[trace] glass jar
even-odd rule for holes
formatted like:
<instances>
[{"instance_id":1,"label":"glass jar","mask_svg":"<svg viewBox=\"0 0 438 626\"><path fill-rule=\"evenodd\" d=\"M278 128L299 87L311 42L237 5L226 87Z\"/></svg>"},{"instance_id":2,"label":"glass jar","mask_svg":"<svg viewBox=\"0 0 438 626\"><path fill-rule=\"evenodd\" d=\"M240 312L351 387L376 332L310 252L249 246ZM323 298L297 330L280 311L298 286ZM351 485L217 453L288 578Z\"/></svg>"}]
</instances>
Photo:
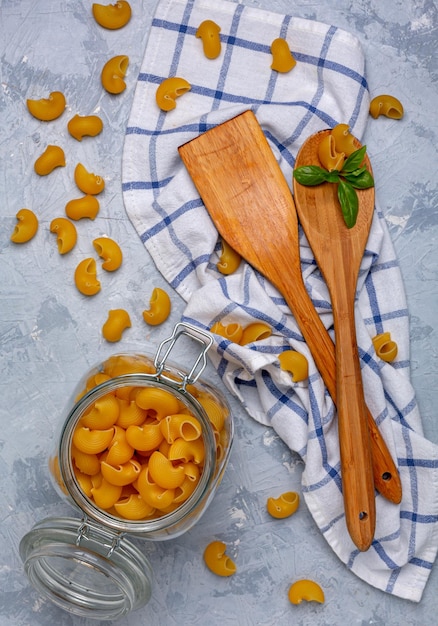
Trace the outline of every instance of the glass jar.
<instances>
[{"instance_id":1,"label":"glass jar","mask_svg":"<svg viewBox=\"0 0 438 626\"><path fill-rule=\"evenodd\" d=\"M116 354L86 373L73 393L54 453L49 464L56 489L81 513L81 518L50 518L36 524L20 541L20 555L30 582L39 592L64 609L81 616L98 619L116 619L145 605L151 597L152 569L145 555L127 536L156 541L175 538L188 530L199 520L215 493L227 464L233 437L233 424L228 404L220 392L200 378L212 340L211 336L187 324L176 324L172 336L161 343L154 358L139 354ZM184 335L195 341L202 347L188 373L167 361L176 342Z\"/></svg>"}]
</instances>

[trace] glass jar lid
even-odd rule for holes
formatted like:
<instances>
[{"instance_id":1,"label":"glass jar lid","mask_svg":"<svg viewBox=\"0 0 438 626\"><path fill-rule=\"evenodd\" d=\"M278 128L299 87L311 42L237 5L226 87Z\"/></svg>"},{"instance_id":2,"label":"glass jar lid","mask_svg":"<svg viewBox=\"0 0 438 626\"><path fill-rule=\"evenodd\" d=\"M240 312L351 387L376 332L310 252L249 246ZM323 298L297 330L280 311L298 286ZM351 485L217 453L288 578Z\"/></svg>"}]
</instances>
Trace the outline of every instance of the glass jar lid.
<instances>
[{"instance_id":1,"label":"glass jar lid","mask_svg":"<svg viewBox=\"0 0 438 626\"><path fill-rule=\"evenodd\" d=\"M101 527L91 520L70 518L49 518L37 524L22 538L19 549L26 573L34 587L45 597L61 608L82 617L101 620L115 620L145 605L151 597L152 583L152 570L149 562L139 549L122 535Z\"/></svg>"}]
</instances>

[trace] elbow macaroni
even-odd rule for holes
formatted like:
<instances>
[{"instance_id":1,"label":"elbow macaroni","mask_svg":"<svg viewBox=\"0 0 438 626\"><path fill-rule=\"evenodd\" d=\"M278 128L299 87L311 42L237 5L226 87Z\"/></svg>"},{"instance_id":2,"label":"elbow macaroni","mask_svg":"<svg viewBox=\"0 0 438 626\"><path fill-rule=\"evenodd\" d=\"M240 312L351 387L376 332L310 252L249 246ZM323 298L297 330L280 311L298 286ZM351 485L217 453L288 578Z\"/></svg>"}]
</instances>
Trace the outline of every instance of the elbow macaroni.
<instances>
[{"instance_id":1,"label":"elbow macaroni","mask_svg":"<svg viewBox=\"0 0 438 626\"><path fill-rule=\"evenodd\" d=\"M65 209L66 215L71 219L77 221L84 218L95 219L99 211L100 207L99 202L94 195L87 194L83 197L71 200L66 204Z\"/></svg>"},{"instance_id":2,"label":"elbow macaroni","mask_svg":"<svg viewBox=\"0 0 438 626\"><path fill-rule=\"evenodd\" d=\"M314 601L320 603L324 603L324 593L321 587L314 581L306 579L302 579L297 581L291 585L288 594L289 601L293 604L296 605L300 604L303 600L308 601Z\"/></svg>"},{"instance_id":3,"label":"elbow macaroni","mask_svg":"<svg viewBox=\"0 0 438 626\"><path fill-rule=\"evenodd\" d=\"M240 343L243 333L243 329L241 325L237 323L231 323L227 325L224 325L220 322L215 322L211 328L210 327L210 332L217 334L235 343Z\"/></svg>"},{"instance_id":4,"label":"elbow macaroni","mask_svg":"<svg viewBox=\"0 0 438 626\"><path fill-rule=\"evenodd\" d=\"M143 311L143 320L149 325L158 325L166 321L170 314L171 308L171 303L170 298L166 292L160 288L154 288L150 300L150 309Z\"/></svg>"},{"instance_id":5,"label":"elbow macaroni","mask_svg":"<svg viewBox=\"0 0 438 626\"><path fill-rule=\"evenodd\" d=\"M234 273L238 268L241 261L241 257L226 241L222 239L221 246L222 244L222 249L219 261L217 264L217 268L222 274L227 275Z\"/></svg>"},{"instance_id":6,"label":"elbow macaroni","mask_svg":"<svg viewBox=\"0 0 438 626\"><path fill-rule=\"evenodd\" d=\"M56 168L65 166L66 164L64 151L61 147L54 145L48 145L46 149L35 162L34 169L37 174L41 176L45 176L51 173Z\"/></svg>"},{"instance_id":7,"label":"elbow macaroni","mask_svg":"<svg viewBox=\"0 0 438 626\"><path fill-rule=\"evenodd\" d=\"M119 0L113 5L103 5L94 3L92 6L93 17L99 25L107 29L114 30L124 27L129 21L131 17L131 8L129 4L126 0Z\"/></svg>"},{"instance_id":8,"label":"elbow macaroni","mask_svg":"<svg viewBox=\"0 0 438 626\"><path fill-rule=\"evenodd\" d=\"M50 232L57 234L57 245L59 254L63 255L71 251L77 243L77 233L76 228L72 222L65 218L60 217L53 220L50 225Z\"/></svg>"},{"instance_id":9,"label":"elbow macaroni","mask_svg":"<svg viewBox=\"0 0 438 626\"><path fill-rule=\"evenodd\" d=\"M282 38L276 38L271 45L272 61L271 68L277 72L286 73L292 70L295 66L296 62L289 48L289 46L286 40Z\"/></svg>"},{"instance_id":10,"label":"elbow macaroni","mask_svg":"<svg viewBox=\"0 0 438 626\"><path fill-rule=\"evenodd\" d=\"M104 261L101 268L111 272L117 270L121 265L123 258L122 252L118 244L112 239L108 237L101 237L93 240L93 246L98 254Z\"/></svg>"},{"instance_id":11,"label":"elbow macaroni","mask_svg":"<svg viewBox=\"0 0 438 626\"><path fill-rule=\"evenodd\" d=\"M227 577L235 574L237 569L235 564L232 560L226 553L226 544L220 541L214 541L207 545L204 551L204 561L210 571L219 576Z\"/></svg>"},{"instance_id":12,"label":"elbow macaroni","mask_svg":"<svg viewBox=\"0 0 438 626\"><path fill-rule=\"evenodd\" d=\"M379 334L372 339L373 345L377 355L385 362L392 362L397 356L398 352L398 348L397 343L392 340L390 332L385 332L380 334Z\"/></svg>"},{"instance_id":13,"label":"elbow macaroni","mask_svg":"<svg viewBox=\"0 0 438 626\"><path fill-rule=\"evenodd\" d=\"M299 506L299 494L295 492L285 492L277 498L270 497L267 501L267 511L273 518L282 519L287 518L295 513Z\"/></svg>"},{"instance_id":14,"label":"elbow macaroni","mask_svg":"<svg viewBox=\"0 0 438 626\"><path fill-rule=\"evenodd\" d=\"M337 152L337 147L333 136L331 133L324 136L321 140L318 147L318 156L322 166L329 171L338 170L336 171L341 171L345 160L345 152Z\"/></svg>"},{"instance_id":15,"label":"elbow macaroni","mask_svg":"<svg viewBox=\"0 0 438 626\"><path fill-rule=\"evenodd\" d=\"M78 187L84 194L91 195L97 195L101 193L105 187L105 183L102 177L90 172L80 163L78 163L75 169L74 174L74 178L75 182Z\"/></svg>"},{"instance_id":16,"label":"elbow macaroni","mask_svg":"<svg viewBox=\"0 0 438 626\"><path fill-rule=\"evenodd\" d=\"M60 117L65 109L66 105L65 97L62 92L56 91L51 93L47 99L43 99L35 100L27 99L27 107L32 116L41 121L52 121Z\"/></svg>"},{"instance_id":17,"label":"elbow macaroni","mask_svg":"<svg viewBox=\"0 0 438 626\"><path fill-rule=\"evenodd\" d=\"M369 110L370 114L373 118L377 118L381 115L388 117L388 118L397 120L402 118L404 114L403 106L399 100L393 96L384 94L377 96L371 100Z\"/></svg>"},{"instance_id":18,"label":"elbow macaroni","mask_svg":"<svg viewBox=\"0 0 438 626\"><path fill-rule=\"evenodd\" d=\"M101 287L100 283L96 275L96 263L94 259L90 258L86 258L77 265L74 276L75 285L82 295L91 296L96 294L100 291Z\"/></svg>"},{"instance_id":19,"label":"elbow macaroni","mask_svg":"<svg viewBox=\"0 0 438 626\"><path fill-rule=\"evenodd\" d=\"M338 153L344 153L347 158L349 156L357 149L355 143L355 139L349 130L348 124L337 124L330 133L334 140L335 148Z\"/></svg>"},{"instance_id":20,"label":"elbow macaroni","mask_svg":"<svg viewBox=\"0 0 438 626\"><path fill-rule=\"evenodd\" d=\"M101 81L102 85L107 92L114 95L122 93L126 88L126 83L124 80L129 63L129 58L125 55L118 55L108 60L104 66L101 73Z\"/></svg>"},{"instance_id":21,"label":"elbow macaroni","mask_svg":"<svg viewBox=\"0 0 438 626\"><path fill-rule=\"evenodd\" d=\"M158 87L156 93L156 102L160 109L167 112L176 108L176 99L191 89L191 85L184 79L180 77L169 77L163 81Z\"/></svg>"},{"instance_id":22,"label":"elbow macaroni","mask_svg":"<svg viewBox=\"0 0 438 626\"><path fill-rule=\"evenodd\" d=\"M25 208L21 208L16 215L17 223L11 236L10 240L15 243L25 243L31 240L35 235L38 229L38 220L34 212Z\"/></svg>"},{"instance_id":23,"label":"elbow macaroni","mask_svg":"<svg viewBox=\"0 0 438 626\"><path fill-rule=\"evenodd\" d=\"M220 28L213 20L204 20L199 26L196 32L196 37L202 40L204 55L209 59L214 59L218 57L221 51Z\"/></svg>"},{"instance_id":24,"label":"elbow macaroni","mask_svg":"<svg viewBox=\"0 0 438 626\"><path fill-rule=\"evenodd\" d=\"M270 326L264 323L260 322L255 322L250 324L244 328L240 342L239 342L242 346L256 341L260 341L266 339L271 336L272 330Z\"/></svg>"},{"instance_id":25,"label":"elbow macaroni","mask_svg":"<svg viewBox=\"0 0 438 626\"><path fill-rule=\"evenodd\" d=\"M287 371L291 374L293 382L300 382L308 378L308 362L306 357L297 351L291 350L286 350L278 355L278 359L282 370Z\"/></svg>"},{"instance_id":26,"label":"elbow macaroni","mask_svg":"<svg viewBox=\"0 0 438 626\"><path fill-rule=\"evenodd\" d=\"M85 136L89 136L94 137L101 133L103 129L103 122L97 115L81 116L77 114L68 122L67 129L71 136L78 141L82 141Z\"/></svg>"},{"instance_id":27,"label":"elbow macaroni","mask_svg":"<svg viewBox=\"0 0 438 626\"><path fill-rule=\"evenodd\" d=\"M120 341L124 330L131 327L131 322L130 317L127 311L123 309L113 309L108 312L108 317L102 328L102 336L109 342L116 342Z\"/></svg>"}]
</instances>

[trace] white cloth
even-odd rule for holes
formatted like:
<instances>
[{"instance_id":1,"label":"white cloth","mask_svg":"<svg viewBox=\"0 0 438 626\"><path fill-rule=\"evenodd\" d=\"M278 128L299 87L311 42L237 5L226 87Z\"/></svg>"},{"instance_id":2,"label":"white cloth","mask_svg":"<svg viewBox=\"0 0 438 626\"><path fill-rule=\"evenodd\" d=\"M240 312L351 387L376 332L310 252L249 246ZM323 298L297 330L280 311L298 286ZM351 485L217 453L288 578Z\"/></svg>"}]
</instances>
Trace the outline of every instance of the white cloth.
<instances>
[{"instance_id":1,"label":"white cloth","mask_svg":"<svg viewBox=\"0 0 438 626\"><path fill-rule=\"evenodd\" d=\"M270 427L305 461L301 491L316 523L339 558L360 578L389 593L419 602L436 556L438 541L438 447L425 439L409 373L409 337L408 314L400 271L382 213L376 210L358 281L357 333L366 400L399 467L404 497L398 506L376 495L377 521L375 539L368 552L357 551L346 530L342 495L336 413L296 323L280 294L245 262L234 275L222 276L216 268L220 246L218 235L180 158L176 148L197 135L251 107L256 115L289 182L299 145L313 132L345 122L360 140L368 119L369 94L364 71L364 55L356 37L333 26L269 12L221 0L162 0L157 8L137 85L125 140L122 181L126 210L135 228L164 278L188 302L183 319L206 330L215 322L247 324L260 319L274 329L270 338L242 348L216 335L211 358L229 391L239 398L251 417ZM305 238L301 234L301 257L305 283L325 326L332 332L332 315L327 291ZM165 114L155 105L156 87L168 76L179 76L191 83L191 90L179 98L175 109ZM288 373L280 370L277 355L288 347L304 353L309 361L309 381L293 384ZM215 61L203 56L201 40L194 35L200 23L209 18L221 26L222 53ZM271 42L278 37L286 38L298 64L291 72L283 74L271 70ZM388 330L400 349L395 363L384 363L374 353L371 337Z\"/></svg>"}]
</instances>

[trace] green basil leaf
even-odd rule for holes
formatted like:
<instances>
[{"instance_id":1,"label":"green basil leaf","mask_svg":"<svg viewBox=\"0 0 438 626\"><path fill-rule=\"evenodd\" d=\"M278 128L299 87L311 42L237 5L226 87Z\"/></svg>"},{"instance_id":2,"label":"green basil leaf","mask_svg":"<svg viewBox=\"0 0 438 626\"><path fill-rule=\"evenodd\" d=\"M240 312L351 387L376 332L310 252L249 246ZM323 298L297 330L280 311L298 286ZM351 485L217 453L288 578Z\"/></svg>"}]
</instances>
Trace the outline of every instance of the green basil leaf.
<instances>
[{"instance_id":1,"label":"green basil leaf","mask_svg":"<svg viewBox=\"0 0 438 626\"><path fill-rule=\"evenodd\" d=\"M348 182L354 187L360 189L366 189L374 186L374 181L373 177L369 171L365 169L365 171L358 175L352 174L345 174L344 178Z\"/></svg>"},{"instance_id":2,"label":"green basil leaf","mask_svg":"<svg viewBox=\"0 0 438 626\"><path fill-rule=\"evenodd\" d=\"M342 173L349 173L359 168L360 168L365 156L366 150L366 146L362 146L361 148L353 152L346 160L342 169Z\"/></svg>"},{"instance_id":3,"label":"green basil leaf","mask_svg":"<svg viewBox=\"0 0 438 626\"><path fill-rule=\"evenodd\" d=\"M307 186L312 186L320 184L326 181L328 172L322 168L318 166L309 165L307 166L302 166L294 170L293 173L294 178L301 184Z\"/></svg>"},{"instance_id":4,"label":"green basil leaf","mask_svg":"<svg viewBox=\"0 0 438 626\"><path fill-rule=\"evenodd\" d=\"M333 170L331 171L327 171L326 174L326 180L327 182L336 183L340 181L339 176L340 172L337 170Z\"/></svg>"},{"instance_id":5,"label":"green basil leaf","mask_svg":"<svg viewBox=\"0 0 438 626\"><path fill-rule=\"evenodd\" d=\"M340 179L338 186L338 197L341 207L345 223L348 228L352 228L356 222L358 211L358 198L354 187L348 182Z\"/></svg>"},{"instance_id":6,"label":"green basil leaf","mask_svg":"<svg viewBox=\"0 0 438 626\"><path fill-rule=\"evenodd\" d=\"M348 173L348 176L352 176L356 177L361 175L364 171L368 171L367 170L366 166L361 166L363 167L357 168L357 169L347 173L345 173L345 176L346 178Z\"/></svg>"}]
</instances>

